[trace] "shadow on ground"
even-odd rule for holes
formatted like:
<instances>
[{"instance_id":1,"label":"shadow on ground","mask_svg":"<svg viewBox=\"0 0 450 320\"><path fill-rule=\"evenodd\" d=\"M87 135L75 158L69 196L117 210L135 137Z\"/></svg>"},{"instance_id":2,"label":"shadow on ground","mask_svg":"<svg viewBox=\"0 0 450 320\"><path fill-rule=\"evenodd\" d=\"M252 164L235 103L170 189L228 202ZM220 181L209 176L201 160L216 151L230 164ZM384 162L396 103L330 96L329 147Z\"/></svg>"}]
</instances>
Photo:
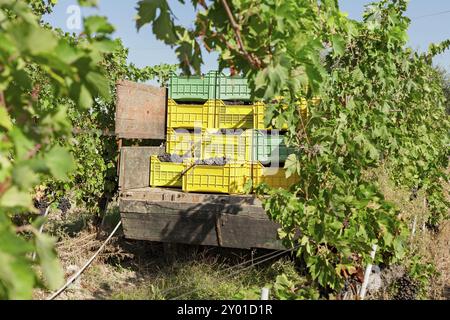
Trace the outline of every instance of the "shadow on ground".
<instances>
[{"instance_id":1,"label":"shadow on ground","mask_svg":"<svg viewBox=\"0 0 450 320\"><path fill-rule=\"evenodd\" d=\"M116 234L94 262L82 276L81 287L78 291L63 297L69 299L142 299L153 298L166 299L173 298L184 291L199 287L204 291L190 297L202 299L207 298L206 294L210 291L217 291L217 298L234 291L239 286L250 286L260 280L263 286L265 280L276 276L276 272L264 271L264 277L257 274L285 255L281 255L273 259L269 259L255 266L259 258L275 252L271 250L261 249L245 250L195 245L175 244L170 245L158 242L141 241L125 239L123 232L120 228ZM120 215L117 207L111 207L103 222L102 233L95 235L95 228L89 227L90 223L87 218L80 215L78 219L70 219L60 222L58 229L68 233L62 241L67 258L62 259L65 266L74 264L79 267L92 256L111 232L120 220ZM220 278L241 269L245 268L246 272L236 275L228 281ZM187 288L167 293L165 290L181 284Z\"/></svg>"}]
</instances>

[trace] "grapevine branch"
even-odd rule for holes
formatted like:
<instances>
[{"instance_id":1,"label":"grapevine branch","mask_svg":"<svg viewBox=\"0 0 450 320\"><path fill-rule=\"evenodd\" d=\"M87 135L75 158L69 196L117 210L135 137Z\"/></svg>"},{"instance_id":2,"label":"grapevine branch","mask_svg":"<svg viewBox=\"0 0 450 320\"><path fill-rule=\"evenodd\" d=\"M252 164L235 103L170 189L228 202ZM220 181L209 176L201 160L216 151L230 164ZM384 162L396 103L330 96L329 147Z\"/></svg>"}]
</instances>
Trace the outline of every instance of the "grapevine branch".
<instances>
[{"instance_id":1,"label":"grapevine branch","mask_svg":"<svg viewBox=\"0 0 450 320\"><path fill-rule=\"evenodd\" d=\"M235 52L240 53L238 48L235 47L230 44L222 33L214 32L210 35L211 38L215 38L221 41L227 48L231 52ZM205 40L206 28L207 28L204 22L200 20L200 24L202 25L203 29L204 30L200 31L201 39L203 43L204 46L208 52L211 52L212 50L209 46ZM231 75L233 75L236 73L236 69L230 60L230 67Z\"/></svg>"},{"instance_id":2,"label":"grapevine branch","mask_svg":"<svg viewBox=\"0 0 450 320\"><path fill-rule=\"evenodd\" d=\"M206 5L205 0L199 0L198 3L199 4L206 10L208 10L208 6Z\"/></svg>"},{"instance_id":3,"label":"grapevine branch","mask_svg":"<svg viewBox=\"0 0 450 320\"><path fill-rule=\"evenodd\" d=\"M0 107L2 107L3 109L3 107L7 109L6 104L6 102L3 91L0 91Z\"/></svg>"},{"instance_id":4,"label":"grapevine branch","mask_svg":"<svg viewBox=\"0 0 450 320\"><path fill-rule=\"evenodd\" d=\"M210 36L212 37L219 38L226 46L230 51L238 51L239 53L239 50L232 46L226 39L224 35L216 32L215 32Z\"/></svg>"},{"instance_id":5,"label":"grapevine branch","mask_svg":"<svg viewBox=\"0 0 450 320\"><path fill-rule=\"evenodd\" d=\"M226 0L222 0L222 4L226 12L229 19L231 25L234 31L236 36L236 40L241 51L243 55L249 62L252 66L256 68L260 68L262 65L261 61L256 57L252 54L248 53L244 46L241 35L240 28L236 21Z\"/></svg>"}]
</instances>

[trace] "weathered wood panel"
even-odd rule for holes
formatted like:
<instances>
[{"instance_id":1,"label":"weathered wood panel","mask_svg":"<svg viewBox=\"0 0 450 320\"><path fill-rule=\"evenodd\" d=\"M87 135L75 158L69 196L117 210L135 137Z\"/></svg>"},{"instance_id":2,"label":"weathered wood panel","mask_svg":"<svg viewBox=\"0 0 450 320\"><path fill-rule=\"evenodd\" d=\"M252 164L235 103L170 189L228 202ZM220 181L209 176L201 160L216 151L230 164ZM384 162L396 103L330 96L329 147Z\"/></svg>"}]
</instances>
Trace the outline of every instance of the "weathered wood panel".
<instances>
[{"instance_id":1,"label":"weathered wood panel","mask_svg":"<svg viewBox=\"0 0 450 320\"><path fill-rule=\"evenodd\" d=\"M146 201L126 200L122 200L120 207L121 212L138 213L146 214L147 213L161 213L172 214L181 213L199 215L205 212L207 215L216 214L224 214L246 216L256 219L266 219L267 217L262 208L255 206L242 206L231 204L221 204L209 202L203 203L178 202L160 201Z\"/></svg>"},{"instance_id":2,"label":"weathered wood panel","mask_svg":"<svg viewBox=\"0 0 450 320\"><path fill-rule=\"evenodd\" d=\"M195 194L188 194L177 191L167 191L160 189L146 188L127 192L121 195L120 210L125 234L127 238L141 240L158 241L162 242L220 246L234 248L255 248L282 249L282 245L277 239L277 233L278 225L269 220L258 200L250 196L238 196ZM147 193L147 197L142 196Z\"/></svg>"},{"instance_id":3,"label":"weathered wood panel","mask_svg":"<svg viewBox=\"0 0 450 320\"><path fill-rule=\"evenodd\" d=\"M119 81L116 85L117 93L115 133L119 138L132 139L150 139L161 140L165 139L166 117L167 117L166 106L166 88L160 88L152 86L123 80L125 81Z\"/></svg>"},{"instance_id":4,"label":"weathered wood panel","mask_svg":"<svg viewBox=\"0 0 450 320\"><path fill-rule=\"evenodd\" d=\"M131 239L175 243L218 246L234 248L252 248L283 249L276 237L277 233L277 225L267 219L256 219L246 216L233 215L225 214L221 216L219 223L221 227L220 237L216 230L216 216L212 214L206 215L185 215L181 213L121 213L124 232L126 237Z\"/></svg>"},{"instance_id":5,"label":"weathered wood panel","mask_svg":"<svg viewBox=\"0 0 450 320\"><path fill-rule=\"evenodd\" d=\"M130 189L149 187L150 182L150 159L151 155L157 155L164 152L164 148L160 147L122 147L120 152L119 171L119 189L122 191Z\"/></svg>"},{"instance_id":6,"label":"weathered wood panel","mask_svg":"<svg viewBox=\"0 0 450 320\"><path fill-rule=\"evenodd\" d=\"M190 193L182 192L178 189L168 189L147 187L128 190L124 190L121 194L121 210L125 212L149 212L154 209L145 202L152 204L158 210L183 210L192 212L214 210L217 212L236 214L250 214L257 218L265 219L267 216L262 207L261 201L255 197L250 195L233 195ZM130 199L135 200L144 200L142 201L125 201Z\"/></svg>"}]
</instances>

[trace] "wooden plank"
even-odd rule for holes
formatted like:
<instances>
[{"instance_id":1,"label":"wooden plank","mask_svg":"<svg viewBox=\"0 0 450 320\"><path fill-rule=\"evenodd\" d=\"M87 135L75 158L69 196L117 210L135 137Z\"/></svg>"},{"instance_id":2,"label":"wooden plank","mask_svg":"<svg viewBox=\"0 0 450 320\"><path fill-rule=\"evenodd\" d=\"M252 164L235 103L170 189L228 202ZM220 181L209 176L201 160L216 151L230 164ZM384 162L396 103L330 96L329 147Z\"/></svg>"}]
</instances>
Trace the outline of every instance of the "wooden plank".
<instances>
[{"instance_id":1,"label":"wooden plank","mask_svg":"<svg viewBox=\"0 0 450 320\"><path fill-rule=\"evenodd\" d=\"M124 232L126 237L131 239L175 243L218 246L219 244L216 228L216 214L202 215L192 215L186 216L180 213L127 213L121 212ZM277 239L277 232L278 226L268 219L257 219L245 216L223 214L219 220L222 246L233 248L252 248L283 249L282 245Z\"/></svg>"},{"instance_id":2,"label":"wooden plank","mask_svg":"<svg viewBox=\"0 0 450 320\"><path fill-rule=\"evenodd\" d=\"M157 155L164 152L164 148L160 147L122 147L120 152L119 171L119 190L122 191L137 188L144 188L149 186L150 174L150 159L151 155Z\"/></svg>"},{"instance_id":3,"label":"wooden plank","mask_svg":"<svg viewBox=\"0 0 450 320\"><path fill-rule=\"evenodd\" d=\"M124 80L120 81L116 84L117 95L115 127L115 133L119 138L132 139L147 139L164 140L166 132L166 120L167 114L166 110L167 92L166 88L161 88Z\"/></svg>"},{"instance_id":4,"label":"wooden plank","mask_svg":"<svg viewBox=\"0 0 450 320\"><path fill-rule=\"evenodd\" d=\"M195 203L189 202L165 201L141 201L122 199L120 203L120 211L126 213L179 213L184 216L190 217L204 214L208 215L213 214L222 214L246 216L258 219L266 219L267 215L261 206L228 204L209 202L199 202Z\"/></svg>"},{"instance_id":5,"label":"wooden plank","mask_svg":"<svg viewBox=\"0 0 450 320\"><path fill-rule=\"evenodd\" d=\"M137 188L130 190L125 190L121 193L121 197L125 199L160 201L167 201L190 202L194 203L205 202L221 203L241 205L249 205L262 206L261 201L253 195L234 195L216 194L190 193L184 192L178 189L143 187L144 188Z\"/></svg>"},{"instance_id":6,"label":"wooden plank","mask_svg":"<svg viewBox=\"0 0 450 320\"><path fill-rule=\"evenodd\" d=\"M217 245L217 241L215 233L215 221L212 219L208 220L201 217L188 218L177 215L179 214L155 213L145 214L131 213L121 213L124 232L127 238L143 240L157 241L175 243L183 243L207 245Z\"/></svg>"},{"instance_id":7,"label":"wooden plank","mask_svg":"<svg viewBox=\"0 0 450 320\"><path fill-rule=\"evenodd\" d=\"M208 201L188 202L184 198L180 201L172 201L169 197L165 200L141 200L120 198L120 210L126 237L132 239L177 243L183 243L201 245L210 245L237 248L255 248L282 249L281 243L277 239L277 224L269 220L260 204L248 204L242 199L249 201L248 196L237 197L233 196L213 195L219 199L228 199L228 203L221 202L217 203ZM149 194L161 196L165 192L159 193L148 188ZM204 195L198 194L198 201L212 195ZM194 197L187 197L190 201Z\"/></svg>"}]
</instances>

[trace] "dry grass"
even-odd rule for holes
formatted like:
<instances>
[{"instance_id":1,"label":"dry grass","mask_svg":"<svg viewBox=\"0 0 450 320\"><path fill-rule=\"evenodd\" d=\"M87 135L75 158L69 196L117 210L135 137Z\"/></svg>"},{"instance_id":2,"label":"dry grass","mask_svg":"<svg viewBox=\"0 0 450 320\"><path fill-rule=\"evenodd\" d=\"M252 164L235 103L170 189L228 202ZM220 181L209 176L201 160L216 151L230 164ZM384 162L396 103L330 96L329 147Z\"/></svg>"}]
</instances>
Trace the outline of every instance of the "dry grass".
<instances>
[{"instance_id":1,"label":"dry grass","mask_svg":"<svg viewBox=\"0 0 450 320\"><path fill-rule=\"evenodd\" d=\"M165 299L175 298L183 294L182 299L231 299L243 290L255 287L261 287L273 281L280 270L294 270L294 264L287 258L272 261L256 268L247 263L244 270L237 266L244 261L249 261L260 254L266 254L267 250L256 251L223 249L217 248L179 245L177 259L171 262L166 259L163 245L159 243L126 240L120 231L93 263L81 276L80 280L57 298L66 300L79 299ZM48 226L50 232L58 236L57 251L62 264L68 278L90 258L101 245L109 232L118 220L117 212L113 212L106 224L106 231L99 240L96 233L87 223L78 221L85 218L73 214L73 220L62 221L59 217L54 215ZM51 293L41 290L36 290L34 299L44 299Z\"/></svg>"},{"instance_id":2,"label":"dry grass","mask_svg":"<svg viewBox=\"0 0 450 320\"><path fill-rule=\"evenodd\" d=\"M443 226L439 234L428 241L422 250L428 253L428 258L433 261L440 276L433 279L432 285L430 289L430 299L445 299L450 300L450 223L448 220Z\"/></svg>"}]
</instances>

